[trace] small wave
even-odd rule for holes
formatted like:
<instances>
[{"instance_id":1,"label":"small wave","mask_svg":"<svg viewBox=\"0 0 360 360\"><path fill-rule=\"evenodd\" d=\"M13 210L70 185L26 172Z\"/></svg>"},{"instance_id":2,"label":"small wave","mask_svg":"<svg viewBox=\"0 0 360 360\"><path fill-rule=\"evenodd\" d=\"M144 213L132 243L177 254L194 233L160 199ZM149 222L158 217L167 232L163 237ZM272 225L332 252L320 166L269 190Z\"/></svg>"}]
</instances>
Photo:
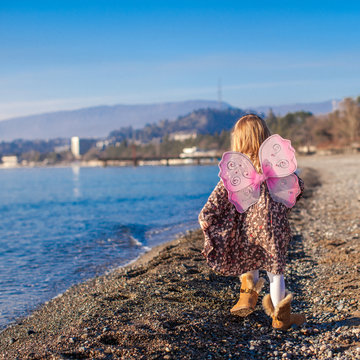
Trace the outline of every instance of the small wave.
<instances>
[{"instance_id":1,"label":"small wave","mask_svg":"<svg viewBox=\"0 0 360 360\"><path fill-rule=\"evenodd\" d=\"M143 247L143 244L137 239L131 235L129 236L130 240L130 244L132 245L139 246Z\"/></svg>"}]
</instances>

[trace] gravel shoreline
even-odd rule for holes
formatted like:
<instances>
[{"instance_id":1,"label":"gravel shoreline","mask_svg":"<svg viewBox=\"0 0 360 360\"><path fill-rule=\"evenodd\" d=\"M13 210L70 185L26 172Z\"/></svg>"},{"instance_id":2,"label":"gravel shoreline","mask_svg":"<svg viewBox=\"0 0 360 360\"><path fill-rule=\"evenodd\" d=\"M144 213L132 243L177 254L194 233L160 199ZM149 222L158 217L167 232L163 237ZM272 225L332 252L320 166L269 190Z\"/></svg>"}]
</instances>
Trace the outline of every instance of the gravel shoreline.
<instances>
[{"instance_id":1,"label":"gravel shoreline","mask_svg":"<svg viewBox=\"0 0 360 360\"><path fill-rule=\"evenodd\" d=\"M203 240L201 231L189 232L186 236L153 249L142 258L130 266L72 287L62 295L43 305L30 316L20 320L0 333L1 359L242 359L360 359L360 333L359 284L360 266L359 262L360 244L360 155L332 156L300 158L298 162L307 188L304 198L293 211L291 219L293 236L288 255L288 263L285 277L287 288L294 294L293 311L303 311L307 317L307 324L284 332L272 330L270 318L266 316L259 301L256 311L245 319L232 316L229 311L237 299L240 285L237 278L218 275L208 268L200 252ZM268 282L262 295L268 292Z\"/></svg>"}]
</instances>

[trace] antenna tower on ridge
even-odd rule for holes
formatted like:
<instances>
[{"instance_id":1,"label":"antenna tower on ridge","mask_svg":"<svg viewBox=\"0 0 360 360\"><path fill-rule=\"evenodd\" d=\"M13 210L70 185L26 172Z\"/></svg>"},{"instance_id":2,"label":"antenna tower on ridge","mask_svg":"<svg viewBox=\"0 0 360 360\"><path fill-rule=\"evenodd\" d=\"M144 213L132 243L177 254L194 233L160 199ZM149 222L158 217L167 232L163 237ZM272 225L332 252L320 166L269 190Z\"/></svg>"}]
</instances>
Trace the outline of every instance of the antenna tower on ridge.
<instances>
[{"instance_id":1,"label":"antenna tower on ridge","mask_svg":"<svg viewBox=\"0 0 360 360\"><path fill-rule=\"evenodd\" d=\"M219 108L221 111L222 107L222 89L221 78L218 78L218 100Z\"/></svg>"}]
</instances>

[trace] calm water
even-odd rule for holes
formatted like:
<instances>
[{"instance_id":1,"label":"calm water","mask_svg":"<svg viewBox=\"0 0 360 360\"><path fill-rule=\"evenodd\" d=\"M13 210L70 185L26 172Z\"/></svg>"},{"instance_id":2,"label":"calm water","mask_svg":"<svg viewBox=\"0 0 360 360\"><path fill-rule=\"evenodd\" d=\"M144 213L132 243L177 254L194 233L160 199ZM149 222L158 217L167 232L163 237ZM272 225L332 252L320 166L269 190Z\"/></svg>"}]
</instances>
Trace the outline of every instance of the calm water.
<instances>
[{"instance_id":1,"label":"calm water","mask_svg":"<svg viewBox=\"0 0 360 360\"><path fill-rule=\"evenodd\" d=\"M91 168L45 168L0 170L0 328L13 321L16 317L24 315L41 303L64 291L71 285L125 264L156 244L169 240L185 230L197 227L197 215L218 180L218 166L183 167Z\"/></svg>"}]
</instances>

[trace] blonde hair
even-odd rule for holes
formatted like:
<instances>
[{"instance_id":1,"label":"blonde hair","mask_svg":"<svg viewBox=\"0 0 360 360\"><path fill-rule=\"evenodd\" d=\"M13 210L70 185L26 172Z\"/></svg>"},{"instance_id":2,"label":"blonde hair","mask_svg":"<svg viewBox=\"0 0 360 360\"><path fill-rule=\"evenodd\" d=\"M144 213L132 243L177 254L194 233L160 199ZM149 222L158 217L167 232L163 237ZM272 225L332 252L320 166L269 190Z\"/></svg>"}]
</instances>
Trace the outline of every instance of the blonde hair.
<instances>
[{"instance_id":1,"label":"blonde hair","mask_svg":"<svg viewBox=\"0 0 360 360\"><path fill-rule=\"evenodd\" d=\"M259 149L263 141L271 135L270 131L265 122L265 121L258 116L254 114L249 114L240 118L235 124L231 133L231 147L233 151L240 152L248 156L253 163L258 172L261 172L260 162L258 157Z\"/></svg>"}]
</instances>

